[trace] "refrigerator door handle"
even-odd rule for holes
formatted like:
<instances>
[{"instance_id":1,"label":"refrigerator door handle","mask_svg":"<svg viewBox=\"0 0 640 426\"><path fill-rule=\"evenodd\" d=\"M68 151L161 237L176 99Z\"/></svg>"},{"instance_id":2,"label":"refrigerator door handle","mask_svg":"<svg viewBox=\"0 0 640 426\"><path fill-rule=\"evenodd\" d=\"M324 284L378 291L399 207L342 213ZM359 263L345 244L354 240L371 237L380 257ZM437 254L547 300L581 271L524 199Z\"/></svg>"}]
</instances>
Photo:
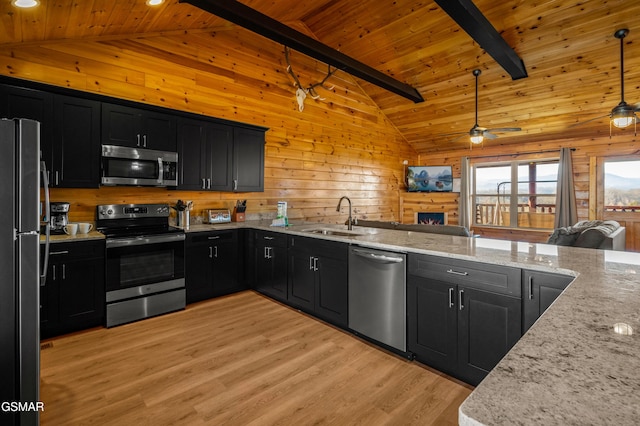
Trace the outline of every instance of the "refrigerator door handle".
<instances>
[{"instance_id":1,"label":"refrigerator door handle","mask_svg":"<svg viewBox=\"0 0 640 426\"><path fill-rule=\"evenodd\" d=\"M45 249L43 267L40 277L40 286L44 286L46 282L46 276L49 262L50 240L50 227L51 223L50 216L50 201L49 186L48 173L45 162L41 160L40 164L40 168L44 190L45 204Z\"/></svg>"}]
</instances>

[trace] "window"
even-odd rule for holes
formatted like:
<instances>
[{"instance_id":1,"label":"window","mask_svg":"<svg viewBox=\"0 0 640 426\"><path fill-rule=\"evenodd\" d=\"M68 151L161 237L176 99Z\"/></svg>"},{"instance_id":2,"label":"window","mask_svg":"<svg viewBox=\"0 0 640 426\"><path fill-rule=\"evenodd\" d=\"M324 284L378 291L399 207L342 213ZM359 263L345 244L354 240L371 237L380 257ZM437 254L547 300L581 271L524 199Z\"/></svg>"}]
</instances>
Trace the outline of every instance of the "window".
<instances>
[{"instance_id":1,"label":"window","mask_svg":"<svg viewBox=\"0 0 640 426\"><path fill-rule=\"evenodd\" d=\"M604 210L610 212L635 212L640 211L640 161L629 161L605 160L603 165L604 173Z\"/></svg>"},{"instance_id":2,"label":"window","mask_svg":"<svg viewBox=\"0 0 640 426\"><path fill-rule=\"evenodd\" d=\"M556 193L558 166L558 159L550 160L521 162L517 161L497 163L475 164L473 168L473 196L476 225L486 225L510 227L544 229L552 229L555 216Z\"/></svg>"}]
</instances>

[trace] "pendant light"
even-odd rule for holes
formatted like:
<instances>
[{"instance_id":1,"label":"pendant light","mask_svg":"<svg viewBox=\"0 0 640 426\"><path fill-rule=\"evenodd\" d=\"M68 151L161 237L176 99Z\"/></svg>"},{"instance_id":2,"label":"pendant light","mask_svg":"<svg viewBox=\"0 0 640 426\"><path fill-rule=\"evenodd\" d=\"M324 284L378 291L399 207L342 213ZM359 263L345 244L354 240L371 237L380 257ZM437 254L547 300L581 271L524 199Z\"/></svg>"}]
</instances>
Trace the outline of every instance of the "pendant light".
<instances>
[{"instance_id":1,"label":"pendant light","mask_svg":"<svg viewBox=\"0 0 640 426\"><path fill-rule=\"evenodd\" d=\"M637 118L635 114L635 110L634 106L627 104L624 99L624 55L623 48L624 44L623 40L630 31L627 29L619 29L613 35L620 40L620 63L621 101L617 106L613 108L610 114L610 127L612 125L618 128L625 128L637 122Z\"/></svg>"}]
</instances>

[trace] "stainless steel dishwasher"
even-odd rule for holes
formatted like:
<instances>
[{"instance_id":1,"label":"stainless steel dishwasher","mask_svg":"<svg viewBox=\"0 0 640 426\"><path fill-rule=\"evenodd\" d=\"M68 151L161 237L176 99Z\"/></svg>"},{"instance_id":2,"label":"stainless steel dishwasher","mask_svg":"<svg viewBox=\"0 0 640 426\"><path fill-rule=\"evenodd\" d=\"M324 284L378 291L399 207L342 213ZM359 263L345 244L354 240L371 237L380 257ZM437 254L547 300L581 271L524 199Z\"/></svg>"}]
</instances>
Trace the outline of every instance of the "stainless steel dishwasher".
<instances>
[{"instance_id":1,"label":"stainless steel dishwasher","mask_svg":"<svg viewBox=\"0 0 640 426\"><path fill-rule=\"evenodd\" d=\"M349 278L348 282L349 302L349 328L362 335L406 353L406 255L402 253L382 251L356 246L350 248L349 257Z\"/></svg>"}]
</instances>

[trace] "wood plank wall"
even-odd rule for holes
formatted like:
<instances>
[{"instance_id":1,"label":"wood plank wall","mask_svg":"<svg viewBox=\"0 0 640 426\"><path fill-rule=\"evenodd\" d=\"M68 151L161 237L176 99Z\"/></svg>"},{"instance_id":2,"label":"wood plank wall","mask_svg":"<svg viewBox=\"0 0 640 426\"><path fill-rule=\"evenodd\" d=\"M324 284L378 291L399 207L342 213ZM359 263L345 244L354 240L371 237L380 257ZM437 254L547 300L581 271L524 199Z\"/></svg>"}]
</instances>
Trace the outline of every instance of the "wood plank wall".
<instances>
[{"instance_id":1,"label":"wood plank wall","mask_svg":"<svg viewBox=\"0 0 640 426\"><path fill-rule=\"evenodd\" d=\"M346 195L352 200L355 215L360 218L383 220L398 220L399 190L403 180L403 160L416 163L417 155L349 74L338 72L327 82L336 86L332 91L316 89L326 100L306 99L304 112L298 111L292 80L287 73L283 47L242 29L234 28L209 33L201 32L187 41L183 34L162 35L135 39L106 39L86 41L61 41L0 48L0 73L15 77L266 127L265 191L260 193L189 192L152 188L105 187L93 190L53 189L52 200L71 202L70 220L94 220L96 204L139 202L175 204L178 199L193 200L196 214L207 208L231 208L237 199L248 199L248 215L267 216L274 214L278 200L288 201L290 219L334 223L345 222L347 215L346 206L338 213L336 207L340 197ZM293 51L292 62L302 84L306 85L322 79L326 65Z\"/></svg>"},{"instance_id":2,"label":"wood plank wall","mask_svg":"<svg viewBox=\"0 0 640 426\"><path fill-rule=\"evenodd\" d=\"M467 155L478 161L552 157L562 146L573 147L574 174L580 219L596 219L597 158L611 156L640 157L639 145L631 130L615 130L612 138L554 140L502 146L499 139L487 142L483 148L418 156L349 75L339 72L329 80L336 87L331 91L319 90L326 100L307 99L304 112L298 112L290 77L286 74L282 47L242 29L232 28L209 33L203 32L188 40L178 33L129 39L116 38L81 41L30 43L23 46L0 47L1 74L267 127L266 148L265 191L261 193L184 192L153 188L103 188L92 190L56 189L52 191L53 200L72 202L70 220L94 220L96 204L135 202L159 202L173 204L179 199L194 200L196 213L207 208L231 208L238 198L248 199L248 213L259 217L274 214L278 200L288 201L291 220L342 223L346 218L346 210L336 212L337 200L343 195L349 196L353 202L355 216L364 219L412 222L415 211L445 211L450 224L457 224L458 194L426 194L406 193L403 160L412 165L452 165L454 177L460 177L460 157ZM319 81L325 69L323 65L294 51L292 58L294 68L303 84ZM545 241L548 233L484 229L473 230L485 236L526 241ZM628 241L640 244L640 226L629 220L627 224Z\"/></svg>"},{"instance_id":3,"label":"wood plank wall","mask_svg":"<svg viewBox=\"0 0 640 426\"><path fill-rule=\"evenodd\" d=\"M441 154L422 155L419 161L420 165L453 165L454 177L460 177L460 161L463 156L470 156L471 163L484 162L559 158L559 150L563 147L574 148L572 156L574 181L578 214L578 220L610 219L618 220L626 229L627 250L640 251L640 217L634 219L627 216L622 221L596 208L603 200L598 200L597 181L602 179L602 169L596 166L598 159L623 157L630 160L640 160L640 139L634 136L632 129L622 130L614 130L613 138L576 139L572 138L514 145L500 145L499 139L488 142L480 149L453 151ZM474 227L474 233L485 237L533 242L545 242L550 232L542 231L507 230L485 227ZM459 194L455 193L439 194L432 207L434 211L449 211L449 223L457 222L457 205ZM424 194L412 194L404 196L405 209L410 209L407 199L415 201ZM403 218L408 221L412 216L405 211Z\"/></svg>"}]
</instances>

